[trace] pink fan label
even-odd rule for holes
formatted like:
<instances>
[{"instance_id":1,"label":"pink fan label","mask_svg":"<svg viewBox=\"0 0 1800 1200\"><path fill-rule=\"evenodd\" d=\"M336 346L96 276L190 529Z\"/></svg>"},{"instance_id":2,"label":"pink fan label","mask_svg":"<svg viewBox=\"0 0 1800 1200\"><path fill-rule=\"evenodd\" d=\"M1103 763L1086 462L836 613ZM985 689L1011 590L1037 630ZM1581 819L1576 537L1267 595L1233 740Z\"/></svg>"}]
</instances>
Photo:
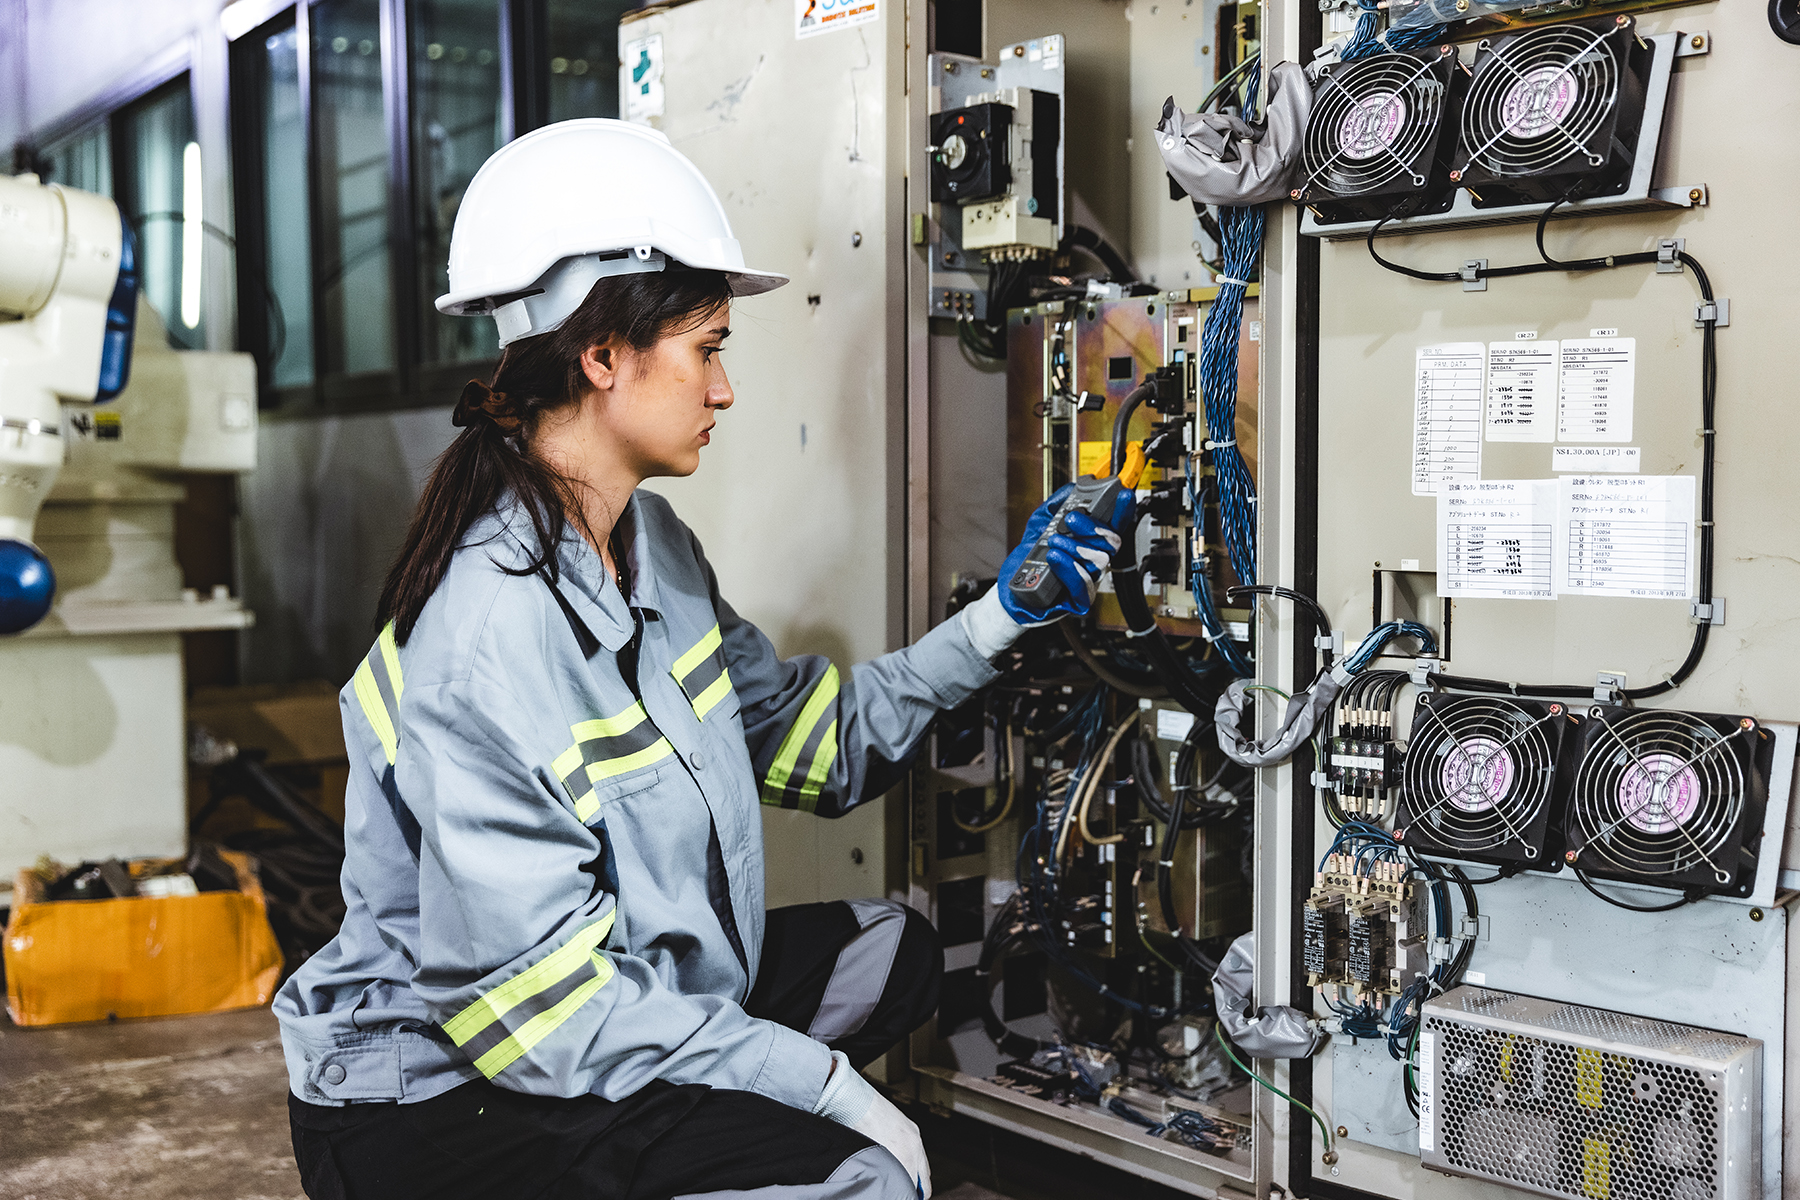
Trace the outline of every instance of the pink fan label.
<instances>
[{"instance_id":1,"label":"pink fan label","mask_svg":"<svg viewBox=\"0 0 1800 1200\"><path fill-rule=\"evenodd\" d=\"M1618 809L1632 827L1651 835L1667 834L1686 824L1699 806L1701 786L1697 773L1681 759L1669 754L1652 753L1628 767L1617 788Z\"/></svg>"},{"instance_id":2,"label":"pink fan label","mask_svg":"<svg viewBox=\"0 0 1800 1200\"><path fill-rule=\"evenodd\" d=\"M1353 160L1368 159L1392 146L1406 122L1407 108L1401 96L1393 92L1378 92L1361 99L1340 122L1339 143L1344 157Z\"/></svg>"},{"instance_id":3,"label":"pink fan label","mask_svg":"<svg viewBox=\"0 0 1800 1200\"><path fill-rule=\"evenodd\" d=\"M1514 779L1514 767L1511 757L1502 750L1501 743L1490 737L1476 736L1461 740L1449 751L1440 767L1440 785L1450 805L1463 812L1478 813L1491 810L1510 789Z\"/></svg>"},{"instance_id":4,"label":"pink fan label","mask_svg":"<svg viewBox=\"0 0 1800 1200\"><path fill-rule=\"evenodd\" d=\"M1574 77L1563 67L1545 66L1532 71L1509 88L1501 102L1501 121L1508 133L1521 139L1535 139L1548 133L1568 115L1576 103L1579 87Z\"/></svg>"}]
</instances>

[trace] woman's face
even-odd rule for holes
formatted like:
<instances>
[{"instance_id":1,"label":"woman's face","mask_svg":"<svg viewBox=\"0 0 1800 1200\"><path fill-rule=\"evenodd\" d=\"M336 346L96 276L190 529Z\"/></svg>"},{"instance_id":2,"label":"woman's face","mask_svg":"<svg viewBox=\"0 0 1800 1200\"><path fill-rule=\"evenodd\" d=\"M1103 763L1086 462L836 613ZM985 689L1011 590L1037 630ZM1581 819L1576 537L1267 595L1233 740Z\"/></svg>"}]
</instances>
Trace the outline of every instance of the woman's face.
<instances>
[{"instance_id":1,"label":"woman's face","mask_svg":"<svg viewBox=\"0 0 1800 1200\"><path fill-rule=\"evenodd\" d=\"M605 360L591 351L584 363L595 389L581 406L600 427L596 432L614 447L620 464L642 479L691 475L698 467L701 448L708 444L718 411L730 407L735 399L720 355L729 332L729 304L723 304L684 331L666 335L647 350L613 349L611 370L596 370Z\"/></svg>"}]
</instances>

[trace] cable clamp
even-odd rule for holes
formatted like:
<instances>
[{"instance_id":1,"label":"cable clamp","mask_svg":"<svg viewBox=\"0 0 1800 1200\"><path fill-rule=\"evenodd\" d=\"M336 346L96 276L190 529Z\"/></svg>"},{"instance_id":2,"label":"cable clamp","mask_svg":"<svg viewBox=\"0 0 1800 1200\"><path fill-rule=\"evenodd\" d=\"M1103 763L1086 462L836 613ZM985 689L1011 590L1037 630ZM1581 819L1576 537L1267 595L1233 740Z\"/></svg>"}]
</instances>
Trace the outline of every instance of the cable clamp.
<instances>
[{"instance_id":1,"label":"cable clamp","mask_svg":"<svg viewBox=\"0 0 1800 1200\"><path fill-rule=\"evenodd\" d=\"M1457 934L1457 940L1468 941L1476 939L1480 934L1480 923L1479 918L1466 915L1460 918Z\"/></svg>"},{"instance_id":2,"label":"cable clamp","mask_svg":"<svg viewBox=\"0 0 1800 1200\"><path fill-rule=\"evenodd\" d=\"M1234 285L1247 288L1249 285L1249 281L1227 276L1218 273L1215 277L1215 283Z\"/></svg>"},{"instance_id":3,"label":"cable clamp","mask_svg":"<svg viewBox=\"0 0 1800 1200\"><path fill-rule=\"evenodd\" d=\"M1680 257L1685 251L1685 238L1668 238L1659 240L1657 247L1657 273L1680 273L1684 270Z\"/></svg>"},{"instance_id":4,"label":"cable clamp","mask_svg":"<svg viewBox=\"0 0 1800 1200\"><path fill-rule=\"evenodd\" d=\"M1695 602L1690 605L1690 616L1694 624L1702 624L1722 626L1726 623L1725 598L1715 596L1708 603Z\"/></svg>"},{"instance_id":5,"label":"cable clamp","mask_svg":"<svg viewBox=\"0 0 1800 1200\"><path fill-rule=\"evenodd\" d=\"M1626 673L1602 671L1598 673L1593 693L1594 698L1597 702L1607 704L1617 704L1621 702L1620 694L1626 687L1628 681Z\"/></svg>"},{"instance_id":6,"label":"cable clamp","mask_svg":"<svg viewBox=\"0 0 1800 1200\"><path fill-rule=\"evenodd\" d=\"M1707 437L1716 436L1716 430L1708 428L1696 428L1696 435L1699 437Z\"/></svg>"},{"instance_id":7,"label":"cable clamp","mask_svg":"<svg viewBox=\"0 0 1800 1200\"><path fill-rule=\"evenodd\" d=\"M1485 274L1489 265L1489 260L1481 258L1466 260L1459 274L1465 292L1484 292L1488 290L1488 284Z\"/></svg>"},{"instance_id":8,"label":"cable clamp","mask_svg":"<svg viewBox=\"0 0 1800 1200\"><path fill-rule=\"evenodd\" d=\"M1331 667L1330 675L1338 684L1340 688L1350 680L1354 673L1343 659Z\"/></svg>"},{"instance_id":9,"label":"cable clamp","mask_svg":"<svg viewBox=\"0 0 1800 1200\"><path fill-rule=\"evenodd\" d=\"M1414 660L1411 669L1410 683L1416 688L1423 689L1431 686L1430 679L1431 675L1441 672L1443 667L1441 660L1431 657L1421 657Z\"/></svg>"},{"instance_id":10,"label":"cable clamp","mask_svg":"<svg viewBox=\"0 0 1800 1200\"><path fill-rule=\"evenodd\" d=\"M1342 631L1334 631L1329 634L1320 634L1315 636L1314 643L1316 649L1329 651L1341 655L1344 648L1344 636Z\"/></svg>"},{"instance_id":11,"label":"cable clamp","mask_svg":"<svg viewBox=\"0 0 1800 1200\"><path fill-rule=\"evenodd\" d=\"M1708 528L1713 527L1715 523L1709 520L1700 521L1695 524L1702 528Z\"/></svg>"},{"instance_id":12,"label":"cable clamp","mask_svg":"<svg viewBox=\"0 0 1800 1200\"><path fill-rule=\"evenodd\" d=\"M1173 860L1169 860L1165 861L1159 860L1157 865L1161 867L1173 870L1175 864Z\"/></svg>"},{"instance_id":13,"label":"cable clamp","mask_svg":"<svg viewBox=\"0 0 1800 1200\"><path fill-rule=\"evenodd\" d=\"M1730 300L1726 298L1717 298L1712 300L1699 302L1695 305L1694 326L1698 329L1710 324L1715 328L1730 326Z\"/></svg>"},{"instance_id":14,"label":"cable clamp","mask_svg":"<svg viewBox=\"0 0 1800 1200\"><path fill-rule=\"evenodd\" d=\"M1326 772L1314 770L1311 775L1311 784L1315 789L1330 790L1335 790L1334 783Z\"/></svg>"}]
</instances>

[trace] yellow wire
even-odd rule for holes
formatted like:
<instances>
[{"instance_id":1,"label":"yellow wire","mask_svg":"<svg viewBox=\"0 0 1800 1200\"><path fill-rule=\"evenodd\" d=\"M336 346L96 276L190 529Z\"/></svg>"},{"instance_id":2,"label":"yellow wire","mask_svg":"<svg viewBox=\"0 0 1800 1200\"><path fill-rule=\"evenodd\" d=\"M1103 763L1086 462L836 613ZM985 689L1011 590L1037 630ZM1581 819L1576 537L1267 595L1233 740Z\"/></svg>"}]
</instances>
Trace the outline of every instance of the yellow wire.
<instances>
[{"instance_id":1,"label":"yellow wire","mask_svg":"<svg viewBox=\"0 0 1800 1200\"><path fill-rule=\"evenodd\" d=\"M1010 724L1009 720L1004 727L1003 737L1005 748L1007 786L1006 799L999 813L990 821L977 825L971 825L964 822L957 816L954 803L950 810L952 822L959 829L968 833L983 833L995 828L1007 819L1013 808L1017 792L1017 780Z\"/></svg>"},{"instance_id":2,"label":"yellow wire","mask_svg":"<svg viewBox=\"0 0 1800 1200\"><path fill-rule=\"evenodd\" d=\"M1105 745L1101 756L1093 762L1081 785L1076 822L1084 840L1092 845L1113 844L1124 841L1124 832L1119 832L1103 837L1092 834L1087 825L1087 810L1092 797L1098 790L1100 781L1109 765L1117 745L1125 733L1138 718L1139 713L1135 710L1116 727ZM1056 860L1060 863L1070 823L1065 822L1057 845Z\"/></svg>"}]
</instances>

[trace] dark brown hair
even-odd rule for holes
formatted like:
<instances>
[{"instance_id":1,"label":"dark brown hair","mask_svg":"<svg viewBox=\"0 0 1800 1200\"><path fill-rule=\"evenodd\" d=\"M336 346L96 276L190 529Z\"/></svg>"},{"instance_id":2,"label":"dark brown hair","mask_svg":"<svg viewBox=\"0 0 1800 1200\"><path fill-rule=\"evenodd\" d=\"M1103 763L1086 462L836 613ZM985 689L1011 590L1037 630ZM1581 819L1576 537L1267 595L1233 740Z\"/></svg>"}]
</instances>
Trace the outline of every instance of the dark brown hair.
<instances>
[{"instance_id":1,"label":"dark brown hair","mask_svg":"<svg viewBox=\"0 0 1800 1200\"><path fill-rule=\"evenodd\" d=\"M501 567L509 574L526 575L544 571L557 578L556 552L571 510L579 514L570 482L529 451L530 438L543 414L576 402L589 388L580 360L587 349L616 337L637 351L647 350L663 337L689 331L731 297L729 282L720 272L691 270L672 264L664 271L602 278L560 329L511 343L503 352L490 386L471 381L452 417L462 430L435 464L379 598L378 624L393 620L397 642L405 643L428 599L440 585L469 527L510 492L529 515L536 537L534 556L521 567Z\"/></svg>"}]
</instances>

